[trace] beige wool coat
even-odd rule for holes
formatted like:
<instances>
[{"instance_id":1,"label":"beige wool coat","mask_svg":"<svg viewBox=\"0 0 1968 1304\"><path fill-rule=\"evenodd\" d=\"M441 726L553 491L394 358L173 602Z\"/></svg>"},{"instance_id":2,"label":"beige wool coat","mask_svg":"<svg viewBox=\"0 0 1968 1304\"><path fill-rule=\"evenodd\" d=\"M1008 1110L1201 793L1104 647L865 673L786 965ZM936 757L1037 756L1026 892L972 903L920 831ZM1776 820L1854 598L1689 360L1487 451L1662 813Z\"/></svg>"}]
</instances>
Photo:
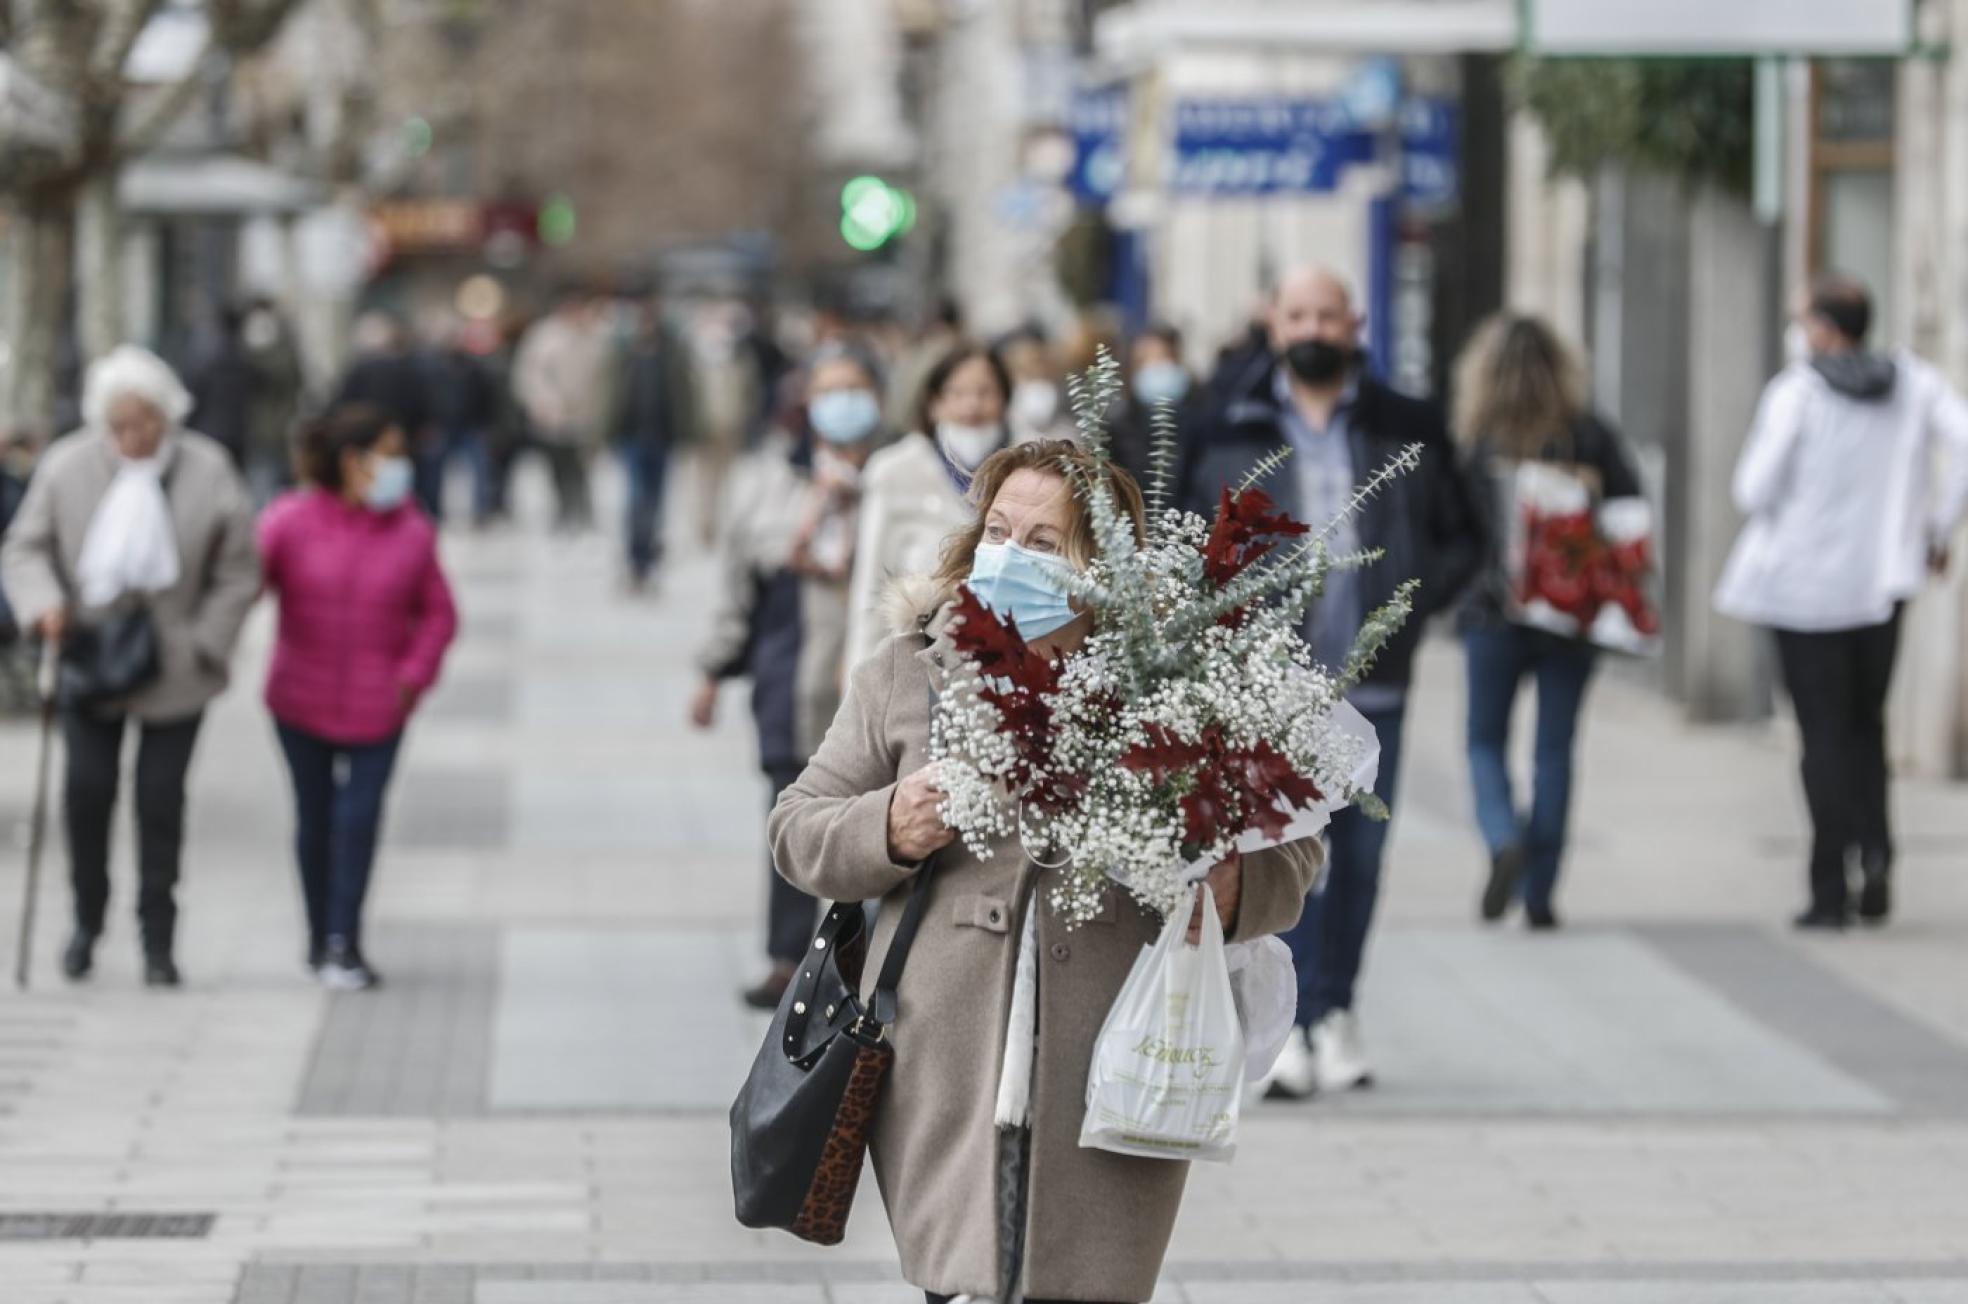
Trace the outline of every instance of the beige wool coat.
<instances>
[{"instance_id":1,"label":"beige wool coat","mask_svg":"<svg viewBox=\"0 0 1968 1304\"><path fill-rule=\"evenodd\" d=\"M1156 940L1161 924L1124 893L1112 889L1103 916L1070 932L1047 903L1043 873L1009 843L982 861L957 842L941 853L931 887L932 896L899 988L892 1063L871 1142L875 1171L908 1282L930 1292L994 1296L997 1289L997 1142L993 1116L1024 911L1037 909L1038 1041L1033 1067L1024 1289L1031 1297L1132 1302L1151 1298L1181 1200L1188 1164L1079 1148L1086 1079L1097 1032L1142 948ZM917 869L888 857L886 811L896 782L929 761L930 692L951 663L947 607L925 622L925 633L898 633L853 672L841 711L803 776L781 796L767 826L776 865L784 876L807 892L837 900L883 899L862 985L870 990ZM1295 923L1320 861L1319 845L1309 840L1248 857L1233 940L1278 932Z\"/></svg>"},{"instance_id":2,"label":"beige wool coat","mask_svg":"<svg viewBox=\"0 0 1968 1304\"><path fill-rule=\"evenodd\" d=\"M165 492L177 540L181 574L177 584L149 599L159 643L161 673L155 683L111 711L149 722L172 722L195 716L228 686L231 660L244 621L261 588L253 508L246 489L224 448L201 434L182 430L173 435L163 455ZM108 434L81 430L52 444L36 469L20 509L0 548L0 578L24 628L56 608L77 606L77 568L90 524L117 472L120 459Z\"/></svg>"}]
</instances>

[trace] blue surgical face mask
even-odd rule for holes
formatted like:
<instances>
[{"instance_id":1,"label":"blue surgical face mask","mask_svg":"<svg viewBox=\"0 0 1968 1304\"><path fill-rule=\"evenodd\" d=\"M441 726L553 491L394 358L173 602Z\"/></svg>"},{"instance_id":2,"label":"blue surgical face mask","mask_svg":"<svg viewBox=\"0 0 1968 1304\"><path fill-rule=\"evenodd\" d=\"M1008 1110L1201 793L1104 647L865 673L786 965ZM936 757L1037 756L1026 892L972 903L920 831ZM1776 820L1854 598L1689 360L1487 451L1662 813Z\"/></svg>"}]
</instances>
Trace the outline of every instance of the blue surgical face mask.
<instances>
[{"instance_id":1,"label":"blue surgical face mask","mask_svg":"<svg viewBox=\"0 0 1968 1304\"><path fill-rule=\"evenodd\" d=\"M375 512L387 512L402 504L409 496L413 486L414 474L412 464L407 457L377 457L372 463L372 478L363 496L365 505Z\"/></svg>"},{"instance_id":2,"label":"blue surgical face mask","mask_svg":"<svg viewBox=\"0 0 1968 1304\"><path fill-rule=\"evenodd\" d=\"M1011 618L1021 637L1029 640L1046 636L1068 624L1077 616L1069 602L1064 582L1073 569L1061 558L1031 551L1011 542L978 544L967 586L999 619Z\"/></svg>"},{"instance_id":3,"label":"blue surgical face mask","mask_svg":"<svg viewBox=\"0 0 1968 1304\"><path fill-rule=\"evenodd\" d=\"M864 388L832 391L814 396L807 406L809 422L816 434L831 444L844 446L860 443L875 433L881 418L880 404L874 393Z\"/></svg>"},{"instance_id":4,"label":"blue surgical face mask","mask_svg":"<svg viewBox=\"0 0 1968 1304\"><path fill-rule=\"evenodd\" d=\"M1159 402L1179 402L1187 393L1190 383L1189 375L1179 363L1161 362L1146 365L1137 370L1133 378L1133 388L1138 398L1145 404L1152 405Z\"/></svg>"}]
</instances>

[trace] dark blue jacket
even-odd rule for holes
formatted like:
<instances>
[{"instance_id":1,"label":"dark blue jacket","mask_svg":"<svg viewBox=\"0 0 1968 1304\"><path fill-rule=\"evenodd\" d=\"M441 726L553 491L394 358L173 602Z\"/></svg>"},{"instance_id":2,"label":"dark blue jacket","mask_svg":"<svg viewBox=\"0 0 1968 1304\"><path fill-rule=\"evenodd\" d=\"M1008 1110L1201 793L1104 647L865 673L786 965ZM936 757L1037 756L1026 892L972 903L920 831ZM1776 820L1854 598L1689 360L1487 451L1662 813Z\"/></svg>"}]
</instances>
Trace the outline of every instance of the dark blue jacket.
<instances>
[{"instance_id":1,"label":"dark blue jacket","mask_svg":"<svg viewBox=\"0 0 1968 1304\"><path fill-rule=\"evenodd\" d=\"M1421 467L1397 478L1366 505L1356 523L1362 548L1386 550L1384 557L1360 572L1361 594L1366 610L1378 609L1407 579L1419 579L1415 614L1382 651L1365 682L1405 687L1426 618L1450 607L1475 575L1484 555L1483 534L1473 497L1436 406L1405 396L1370 377L1362 377L1347 424L1356 479L1364 481L1411 444L1421 445ZM1207 519L1214 515L1222 488L1235 487L1264 456L1289 445L1274 387L1275 364L1249 372L1217 412L1185 444L1177 502ZM1259 485L1295 517L1301 515L1296 468L1289 462Z\"/></svg>"}]
</instances>

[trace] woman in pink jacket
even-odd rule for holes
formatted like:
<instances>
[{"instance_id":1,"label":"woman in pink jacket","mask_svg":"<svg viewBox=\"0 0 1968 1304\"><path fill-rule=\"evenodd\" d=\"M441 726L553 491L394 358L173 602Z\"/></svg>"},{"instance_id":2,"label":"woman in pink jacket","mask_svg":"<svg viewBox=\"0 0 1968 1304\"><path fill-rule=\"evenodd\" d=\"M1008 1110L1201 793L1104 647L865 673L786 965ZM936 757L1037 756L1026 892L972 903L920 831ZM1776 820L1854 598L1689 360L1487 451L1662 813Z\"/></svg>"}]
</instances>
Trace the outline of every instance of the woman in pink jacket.
<instances>
[{"instance_id":1,"label":"woman in pink jacket","mask_svg":"<svg viewBox=\"0 0 1968 1304\"><path fill-rule=\"evenodd\" d=\"M266 585L279 601L279 625L266 696L291 773L297 802L297 847L309 932L309 965L324 986L360 991L380 982L361 954L361 913L375 852L387 786L409 717L435 681L458 621L438 556L434 526L407 500L414 477L403 434L379 409L356 404L335 409L306 432L300 456L306 488L279 498L263 516L258 533Z\"/></svg>"}]
</instances>

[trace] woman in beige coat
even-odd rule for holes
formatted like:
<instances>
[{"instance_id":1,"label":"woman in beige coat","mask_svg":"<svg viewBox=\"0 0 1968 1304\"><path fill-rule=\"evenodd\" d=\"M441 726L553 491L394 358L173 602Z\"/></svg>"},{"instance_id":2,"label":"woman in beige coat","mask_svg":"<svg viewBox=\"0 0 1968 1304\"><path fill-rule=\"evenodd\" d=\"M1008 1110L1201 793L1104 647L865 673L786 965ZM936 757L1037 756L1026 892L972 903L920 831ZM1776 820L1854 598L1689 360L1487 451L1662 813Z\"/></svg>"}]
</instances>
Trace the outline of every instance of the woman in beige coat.
<instances>
[{"instance_id":1,"label":"woman in beige coat","mask_svg":"<svg viewBox=\"0 0 1968 1304\"><path fill-rule=\"evenodd\" d=\"M838 900L885 899L864 973L875 975L916 872L934 855L933 897L900 984L893 1062L871 1142L875 1167L906 1278L936 1301L963 1294L1000 1299L1020 1279L1028 1300L1145 1302L1153 1295L1187 1175L1185 1162L1127 1157L1078 1145L1089 1061L1098 1030L1142 948L1156 940L1161 923L1115 888L1101 917L1071 933L1046 903L1042 870L1012 842L980 861L943 825L929 761L930 704L953 664L950 600L981 542L1009 543L1085 566L1095 553L1090 523L1065 474L1075 459L1093 474L1108 476L1139 519L1141 496L1126 473L1095 466L1070 444L1052 441L1008 448L983 464L976 478L977 520L950 540L936 578L905 586L902 628L854 672L839 716L802 777L782 795L768 826L776 863L787 878L808 892ZM1208 879L1232 940L1274 933L1294 924L1320 859L1317 844L1304 841L1225 863ZM993 1122L1019 943L1027 911L1036 911L1037 1043L1031 1071L1028 1160L1003 1162L1021 1148ZM1089 631L1084 613L1036 644L1070 654Z\"/></svg>"},{"instance_id":2,"label":"woman in beige coat","mask_svg":"<svg viewBox=\"0 0 1968 1304\"><path fill-rule=\"evenodd\" d=\"M250 499L228 455L216 442L182 427L192 399L165 363L145 350L125 345L92 364L84 389L85 428L57 442L44 457L0 552L0 570L24 626L58 643L75 627L137 602L148 606L157 638L160 673L134 696L96 708L64 708L65 818L75 905L75 930L62 958L66 976L77 981L92 971L94 946L106 920L111 822L119 785L120 751L127 727L134 725L141 738L135 768L140 923L147 985L168 988L180 982L173 954L186 777L204 709L227 686L234 645L260 585Z\"/></svg>"}]
</instances>

